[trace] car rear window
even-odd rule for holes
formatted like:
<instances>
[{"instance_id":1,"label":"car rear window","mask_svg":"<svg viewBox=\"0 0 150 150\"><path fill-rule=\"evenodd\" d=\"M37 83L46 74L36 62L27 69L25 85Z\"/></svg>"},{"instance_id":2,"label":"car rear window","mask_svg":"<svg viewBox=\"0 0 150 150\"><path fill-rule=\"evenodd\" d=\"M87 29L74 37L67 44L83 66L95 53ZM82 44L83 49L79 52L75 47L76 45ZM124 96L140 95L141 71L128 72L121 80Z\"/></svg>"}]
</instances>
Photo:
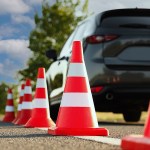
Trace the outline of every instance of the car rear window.
<instances>
[{"instance_id":1,"label":"car rear window","mask_svg":"<svg viewBox=\"0 0 150 150\"><path fill-rule=\"evenodd\" d=\"M150 28L150 10L139 10L133 9L135 10L117 10L109 11L103 14L101 18L101 27L116 28L120 27L121 28Z\"/></svg>"},{"instance_id":2,"label":"car rear window","mask_svg":"<svg viewBox=\"0 0 150 150\"><path fill-rule=\"evenodd\" d=\"M150 28L150 17L144 17L130 16L132 17L124 16L119 17L121 16L117 17L116 15L115 17L111 17L104 19L101 23L101 27L110 27L115 28L115 27L119 28L117 27L124 28Z\"/></svg>"}]
</instances>

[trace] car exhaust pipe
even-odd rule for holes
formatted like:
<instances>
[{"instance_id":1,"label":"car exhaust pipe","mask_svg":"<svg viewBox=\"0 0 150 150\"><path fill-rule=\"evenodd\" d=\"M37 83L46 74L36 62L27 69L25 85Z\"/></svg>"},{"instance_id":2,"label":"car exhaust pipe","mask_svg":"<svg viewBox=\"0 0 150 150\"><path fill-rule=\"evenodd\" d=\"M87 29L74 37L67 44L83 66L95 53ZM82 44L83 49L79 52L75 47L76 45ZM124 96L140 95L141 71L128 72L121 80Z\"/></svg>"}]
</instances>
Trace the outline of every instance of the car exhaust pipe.
<instances>
[{"instance_id":1,"label":"car exhaust pipe","mask_svg":"<svg viewBox=\"0 0 150 150\"><path fill-rule=\"evenodd\" d=\"M109 100L113 100L114 96L112 93L107 93L106 95L106 99Z\"/></svg>"}]
</instances>

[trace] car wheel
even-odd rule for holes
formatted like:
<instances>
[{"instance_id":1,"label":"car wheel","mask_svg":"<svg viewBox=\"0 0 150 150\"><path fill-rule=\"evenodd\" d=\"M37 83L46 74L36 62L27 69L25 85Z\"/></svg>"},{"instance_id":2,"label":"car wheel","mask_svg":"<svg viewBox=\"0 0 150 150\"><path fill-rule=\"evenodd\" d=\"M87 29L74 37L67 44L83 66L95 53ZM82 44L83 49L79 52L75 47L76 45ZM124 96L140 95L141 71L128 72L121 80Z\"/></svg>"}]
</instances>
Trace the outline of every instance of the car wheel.
<instances>
[{"instance_id":1,"label":"car wheel","mask_svg":"<svg viewBox=\"0 0 150 150\"><path fill-rule=\"evenodd\" d=\"M138 122L140 119L141 115L141 111L139 110L134 111L136 110L132 111L127 111L123 113L124 120L127 122Z\"/></svg>"},{"instance_id":2,"label":"car wheel","mask_svg":"<svg viewBox=\"0 0 150 150\"><path fill-rule=\"evenodd\" d=\"M54 122L55 120L56 122L57 118L59 109L59 106L50 106L50 116Z\"/></svg>"}]
</instances>

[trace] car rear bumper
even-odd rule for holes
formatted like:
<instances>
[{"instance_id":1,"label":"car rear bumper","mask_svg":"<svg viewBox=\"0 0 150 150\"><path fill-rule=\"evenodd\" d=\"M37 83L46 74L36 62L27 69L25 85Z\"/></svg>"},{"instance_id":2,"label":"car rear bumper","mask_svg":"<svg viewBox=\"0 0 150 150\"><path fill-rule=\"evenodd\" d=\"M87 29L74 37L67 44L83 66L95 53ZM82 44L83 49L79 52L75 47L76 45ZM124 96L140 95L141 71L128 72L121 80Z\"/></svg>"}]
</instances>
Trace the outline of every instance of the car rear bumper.
<instances>
[{"instance_id":1,"label":"car rear bumper","mask_svg":"<svg viewBox=\"0 0 150 150\"><path fill-rule=\"evenodd\" d=\"M113 85L111 86L105 86L101 92L92 94L96 110L97 111L107 111L119 113L127 110L137 108L143 111L145 111L147 110L150 97L150 87L148 86L139 86L141 87L135 86L130 86L128 85L124 86L118 85Z\"/></svg>"}]
</instances>

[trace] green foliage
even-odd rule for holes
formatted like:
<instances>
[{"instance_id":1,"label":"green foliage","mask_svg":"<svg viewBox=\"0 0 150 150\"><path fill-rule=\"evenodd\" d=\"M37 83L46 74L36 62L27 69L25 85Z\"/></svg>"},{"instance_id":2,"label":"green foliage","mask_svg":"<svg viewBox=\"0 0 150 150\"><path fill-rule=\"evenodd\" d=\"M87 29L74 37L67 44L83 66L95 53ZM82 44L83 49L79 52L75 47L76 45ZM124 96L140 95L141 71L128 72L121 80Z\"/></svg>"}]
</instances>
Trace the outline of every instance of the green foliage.
<instances>
[{"instance_id":1,"label":"green foliage","mask_svg":"<svg viewBox=\"0 0 150 150\"><path fill-rule=\"evenodd\" d=\"M58 82L52 82L51 80L51 86L52 90L53 90L62 86L63 80L62 82L63 76L63 74L58 74L55 76L55 80Z\"/></svg>"},{"instance_id":2,"label":"green foliage","mask_svg":"<svg viewBox=\"0 0 150 150\"><path fill-rule=\"evenodd\" d=\"M5 112L5 108L7 97L7 91L8 87L5 83L1 83L0 86L0 113L4 113Z\"/></svg>"},{"instance_id":3,"label":"green foliage","mask_svg":"<svg viewBox=\"0 0 150 150\"><path fill-rule=\"evenodd\" d=\"M12 88L13 100L14 104L14 108L15 112L17 112L18 102L19 102L19 98L18 85L11 85L10 87Z\"/></svg>"},{"instance_id":4,"label":"green foliage","mask_svg":"<svg viewBox=\"0 0 150 150\"><path fill-rule=\"evenodd\" d=\"M23 80L26 78L30 78L34 81L36 81L37 71L38 67L45 67L47 70L52 62L45 56L45 52L49 49L54 49L57 51L57 55L59 53L61 49L68 37L76 26L79 21L80 21L87 16L87 12L88 0L85 0L81 10L80 11L82 12L82 16L77 16L76 13L78 8L79 11L80 1L81 0L76 0L76 2L73 1L75 0L56 0L56 2L54 5L50 6L47 2L43 2L42 9L42 15L40 18L38 14L35 14L35 18L34 18L36 26L30 34L29 40L30 42L29 47L33 53L33 57L29 59L28 64L28 68L21 70L18 72L21 76L21 80Z\"/></svg>"},{"instance_id":5,"label":"green foliage","mask_svg":"<svg viewBox=\"0 0 150 150\"><path fill-rule=\"evenodd\" d=\"M30 37L30 44L29 48L34 52L38 53L43 54L45 55L45 51L50 48L50 47L55 49L58 51L61 49L64 44L64 43L77 24L77 23L83 19L83 17L79 17L75 16L76 8L80 3L79 0L75 3L72 2L72 0L65 0L64 2L60 1L57 1L53 6L49 6L49 4L48 3L44 3L42 7L42 15L41 19L36 13L35 18L36 28L31 32ZM86 4L84 7L87 5L87 1L85 4ZM84 10L85 12L85 7Z\"/></svg>"},{"instance_id":6,"label":"green foliage","mask_svg":"<svg viewBox=\"0 0 150 150\"><path fill-rule=\"evenodd\" d=\"M18 98L18 86L17 85L13 85L9 86L5 83L4 82L0 84L0 114L4 114L5 113L5 109L7 100L7 96L8 92L7 94L8 88L12 87L10 88L12 88L13 96L15 111L17 108L18 101L17 103L16 99Z\"/></svg>"},{"instance_id":7,"label":"green foliage","mask_svg":"<svg viewBox=\"0 0 150 150\"><path fill-rule=\"evenodd\" d=\"M37 53L38 54L36 54L31 58L29 59L28 63L29 67L23 70L20 70L19 72L23 77L28 78L29 78L34 81L37 76L37 71L38 69L36 68L43 67L48 68L49 64L50 64L49 61L45 56L46 55L41 55Z\"/></svg>"}]
</instances>

